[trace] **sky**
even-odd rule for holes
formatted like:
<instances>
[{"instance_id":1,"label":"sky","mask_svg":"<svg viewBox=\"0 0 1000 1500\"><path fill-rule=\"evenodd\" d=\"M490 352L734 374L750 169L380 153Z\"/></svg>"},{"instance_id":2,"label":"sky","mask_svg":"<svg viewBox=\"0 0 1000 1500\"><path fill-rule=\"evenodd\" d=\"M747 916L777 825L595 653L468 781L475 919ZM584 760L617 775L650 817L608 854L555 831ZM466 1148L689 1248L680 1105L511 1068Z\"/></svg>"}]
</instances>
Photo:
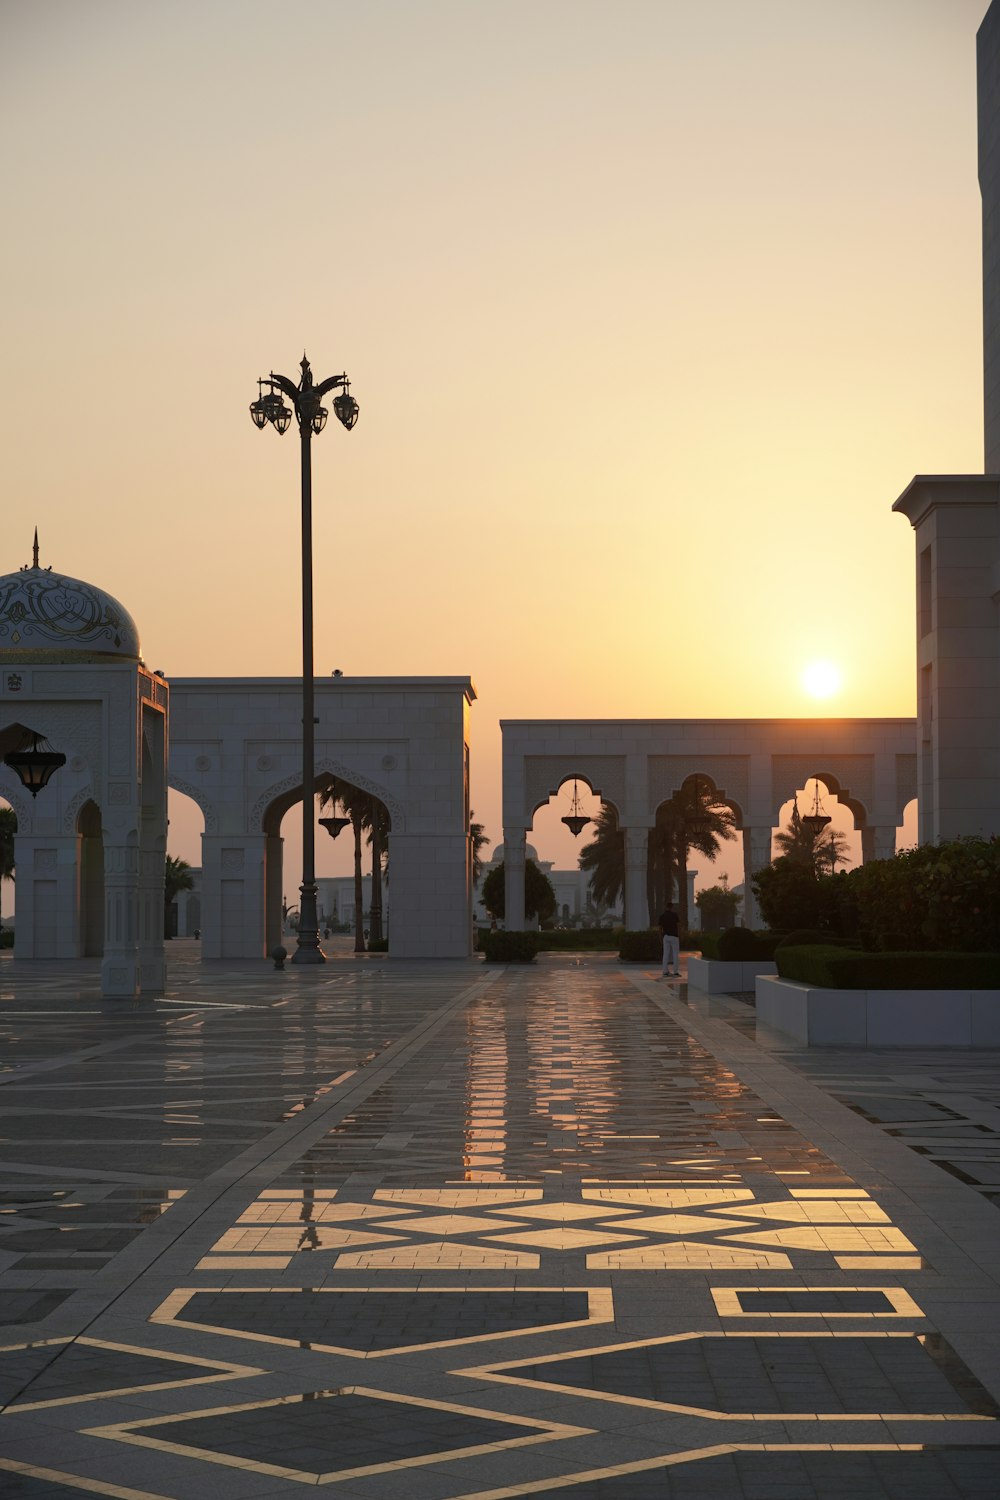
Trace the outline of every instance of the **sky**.
<instances>
[{"instance_id":1,"label":"sky","mask_svg":"<svg viewBox=\"0 0 1000 1500\"><path fill-rule=\"evenodd\" d=\"M37 523L44 564L104 586L136 615L148 664L172 675L295 675L299 670L298 481L295 437L254 430L246 408L270 367L292 374L305 347L318 377L346 369L362 415L349 435L333 422L314 446L317 673L472 675L479 694L473 717L473 803L491 838L500 838L500 718L905 715L915 712L913 536L890 505L916 472L982 472L980 204L976 179L975 34L986 0L626 0L612 9L593 0L300 0L292 7L252 0L1 0L0 115L5 135L0 394L5 496L0 573L23 564ZM552 812L535 829L541 855L567 864L575 852ZM804 691L801 674L818 660L838 667L841 689L821 702ZM199 863L191 825L177 811L171 849ZM331 844L320 871L340 869Z\"/></svg>"}]
</instances>

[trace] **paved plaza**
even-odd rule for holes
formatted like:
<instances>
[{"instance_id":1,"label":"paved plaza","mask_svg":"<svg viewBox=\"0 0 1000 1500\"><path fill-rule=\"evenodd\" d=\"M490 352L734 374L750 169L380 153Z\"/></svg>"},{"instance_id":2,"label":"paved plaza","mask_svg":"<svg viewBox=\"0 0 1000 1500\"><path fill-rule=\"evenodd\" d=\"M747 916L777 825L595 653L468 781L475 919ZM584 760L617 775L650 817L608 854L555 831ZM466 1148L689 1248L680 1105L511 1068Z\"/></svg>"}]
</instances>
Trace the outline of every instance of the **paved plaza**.
<instances>
[{"instance_id":1,"label":"paved plaza","mask_svg":"<svg viewBox=\"0 0 1000 1500\"><path fill-rule=\"evenodd\" d=\"M81 1495L221 1500L293 1496L318 1485L338 1500L496 1500L517 1495L589 1500L996 1500L1000 1493L999 1087L993 1053L805 1052L781 1037L759 1037L745 997L710 998L604 956L546 955L529 968L337 957L323 970L197 963L194 944L171 944L169 990L162 1001L101 1001L98 964L0 964L4 1169L0 1183L0 1491L9 1500L80 1500Z\"/></svg>"}]
</instances>

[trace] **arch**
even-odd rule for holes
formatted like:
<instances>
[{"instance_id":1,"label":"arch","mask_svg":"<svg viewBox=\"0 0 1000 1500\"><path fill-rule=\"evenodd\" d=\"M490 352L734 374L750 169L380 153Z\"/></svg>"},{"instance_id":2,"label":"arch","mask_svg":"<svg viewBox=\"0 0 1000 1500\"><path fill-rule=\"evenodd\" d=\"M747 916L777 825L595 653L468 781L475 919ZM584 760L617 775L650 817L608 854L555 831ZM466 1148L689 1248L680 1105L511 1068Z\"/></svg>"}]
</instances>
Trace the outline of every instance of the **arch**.
<instances>
[{"instance_id":1,"label":"arch","mask_svg":"<svg viewBox=\"0 0 1000 1500\"><path fill-rule=\"evenodd\" d=\"M275 783L257 798L249 814L248 831L252 833L277 834L282 817L302 796L302 776L298 773ZM402 804L383 786L328 756L321 756L316 761L314 791L322 790L331 777L346 782L378 798L389 811L394 832L405 832L405 810ZM278 814L276 804L282 804Z\"/></svg>"},{"instance_id":2,"label":"arch","mask_svg":"<svg viewBox=\"0 0 1000 1500\"><path fill-rule=\"evenodd\" d=\"M919 842L919 829L918 820L919 806L917 797L915 793L905 804L899 816L896 834L896 847L898 852L915 848Z\"/></svg>"},{"instance_id":3,"label":"arch","mask_svg":"<svg viewBox=\"0 0 1000 1500\"><path fill-rule=\"evenodd\" d=\"M649 759L649 803L652 811L676 795L691 777L698 776L710 781L720 800L720 805L730 806L738 815L740 826L744 826L744 810L750 803L749 761L747 755L726 755L706 752L699 753L651 755Z\"/></svg>"},{"instance_id":4,"label":"arch","mask_svg":"<svg viewBox=\"0 0 1000 1500\"><path fill-rule=\"evenodd\" d=\"M10 804L18 819L17 834L30 834L33 830L33 817L29 799L19 790L20 784L9 770L0 761L0 797Z\"/></svg>"},{"instance_id":5,"label":"arch","mask_svg":"<svg viewBox=\"0 0 1000 1500\"><path fill-rule=\"evenodd\" d=\"M70 831L78 834L79 908L79 934L80 954L85 957L102 957L104 949L104 858L102 821L100 809L87 788L85 792L77 794L73 801L78 804Z\"/></svg>"},{"instance_id":6,"label":"arch","mask_svg":"<svg viewBox=\"0 0 1000 1500\"><path fill-rule=\"evenodd\" d=\"M81 789L77 791L67 804L63 812L61 830L65 834L80 833L80 819L82 810L88 802L93 803L94 794L92 785L88 783Z\"/></svg>"},{"instance_id":7,"label":"arch","mask_svg":"<svg viewBox=\"0 0 1000 1500\"><path fill-rule=\"evenodd\" d=\"M773 755L772 760L772 790L774 817L780 816L780 808L812 779L820 781L837 801L850 809L858 829L867 825L874 799L874 758L873 754L837 753L831 755L821 752L815 755Z\"/></svg>"},{"instance_id":8,"label":"arch","mask_svg":"<svg viewBox=\"0 0 1000 1500\"><path fill-rule=\"evenodd\" d=\"M216 833L218 829L218 819L214 807L203 790L186 781L170 772L168 776L168 789L172 789L190 798L200 808L205 820L205 833Z\"/></svg>"},{"instance_id":9,"label":"arch","mask_svg":"<svg viewBox=\"0 0 1000 1500\"><path fill-rule=\"evenodd\" d=\"M652 809L654 815L665 802L669 802L672 796L680 792L692 782L700 781L708 783L708 790L712 793L713 799L712 806L727 807L734 815L734 828L741 831L744 826L744 816L741 804L727 793L726 788L718 784L714 776L709 772L698 770L691 770L670 795L662 798Z\"/></svg>"},{"instance_id":10,"label":"arch","mask_svg":"<svg viewBox=\"0 0 1000 1500\"><path fill-rule=\"evenodd\" d=\"M583 782L592 796L596 797L603 803L612 807L620 824L622 816L622 809L614 798L605 794L590 775L578 770L570 770L561 776L553 787L543 796L539 796L537 788L535 794L537 798L529 808L530 826L539 810L544 807L555 798L567 783L573 781Z\"/></svg>"},{"instance_id":11,"label":"arch","mask_svg":"<svg viewBox=\"0 0 1000 1500\"><path fill-rule=\"evenodd\" d=\"M854 818L856 830L860 830L868 825L868 809L858 797L852 795L850 788L842 784L837 776L830 772L817 770L812 773L812 778L824 785L829 793L842 805L848 808Z\"/></svg>"}]
</instances>

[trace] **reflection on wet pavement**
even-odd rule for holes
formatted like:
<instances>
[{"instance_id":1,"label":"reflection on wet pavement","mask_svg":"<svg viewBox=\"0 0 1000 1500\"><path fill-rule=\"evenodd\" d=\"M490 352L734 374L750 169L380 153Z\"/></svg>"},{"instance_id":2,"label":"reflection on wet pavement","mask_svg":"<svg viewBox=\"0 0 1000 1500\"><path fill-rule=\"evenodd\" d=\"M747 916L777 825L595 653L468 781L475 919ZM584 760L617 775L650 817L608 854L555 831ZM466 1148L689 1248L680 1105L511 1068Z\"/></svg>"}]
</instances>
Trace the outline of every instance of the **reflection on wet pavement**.
<instances>
[{"instance_id":1,"label":"reflection on wet pavement","mask_svg":"<svg viewBox=\"0 0 1000 1500\"><path fill-rule=\"evenodd\" d=\"M8 1396L0 1471L22 1496L94 1493L155 1497L293 1495L304 1483L330 1485L338 1500L502 1500L517 1495L648 1500L841 1500L996 1500L998 1410L988 1384L927 1314L977 1286L988 1318L1000 1301L979 1260L954 1280L952 1243L924 1233L900 1192L846 1171L834 1149L820 1149L801 1122L841 1119L824 1095L797 1078L809 1110L785 1108L786 1075L719 1056L684 1025L684 991L645 987L612 962L551 961L528 969L346 966L285 985L258 974L200 989L187 980L175 1010L50 1017L68 997L42 989L17 1001L39 1024L8 1016L20 1062L0 1091L16 1141L0 1202L0 1286L8 1297L68 1299L17 1304L0 1368ZM44 1465L41 1421L56 1413L64 1434ZM59 1329L78 1307L86 1321Z\"/></svg>"}]
</instances>

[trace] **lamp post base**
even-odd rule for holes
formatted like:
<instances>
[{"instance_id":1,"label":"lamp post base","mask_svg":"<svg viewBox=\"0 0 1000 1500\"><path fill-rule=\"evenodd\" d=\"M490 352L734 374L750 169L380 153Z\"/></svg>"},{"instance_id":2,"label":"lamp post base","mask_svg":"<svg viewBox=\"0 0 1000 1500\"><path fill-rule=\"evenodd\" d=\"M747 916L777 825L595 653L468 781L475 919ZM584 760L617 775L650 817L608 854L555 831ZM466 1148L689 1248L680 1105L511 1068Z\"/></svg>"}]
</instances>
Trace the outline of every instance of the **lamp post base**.
<instances>
[{"instance_id":1,"label":"lamp post base","mask_svg":"<svg viewBox=\"0 0 1000 1500\"><path fill-rule=\"evenodd\" d=\"M300 888L300 917L296 949L291 959L292 964L325 964L326 957L319 945L319 924L317 916L317 887L310 873ZM311 850L308 856L309 869L313 868Z\"/></svg>"},{"instance_id":2,"label":"lamp post base","mask_svg":"<svg viewBox=\"0 0 1000 1500\"><path fill-rule=\"evenodd\" d=\"M321 965L326 963L326 956L317 944L313 945L305 944L298 946L290 960L292 964L313 965Z\"/></svg>"}]
</instances>

